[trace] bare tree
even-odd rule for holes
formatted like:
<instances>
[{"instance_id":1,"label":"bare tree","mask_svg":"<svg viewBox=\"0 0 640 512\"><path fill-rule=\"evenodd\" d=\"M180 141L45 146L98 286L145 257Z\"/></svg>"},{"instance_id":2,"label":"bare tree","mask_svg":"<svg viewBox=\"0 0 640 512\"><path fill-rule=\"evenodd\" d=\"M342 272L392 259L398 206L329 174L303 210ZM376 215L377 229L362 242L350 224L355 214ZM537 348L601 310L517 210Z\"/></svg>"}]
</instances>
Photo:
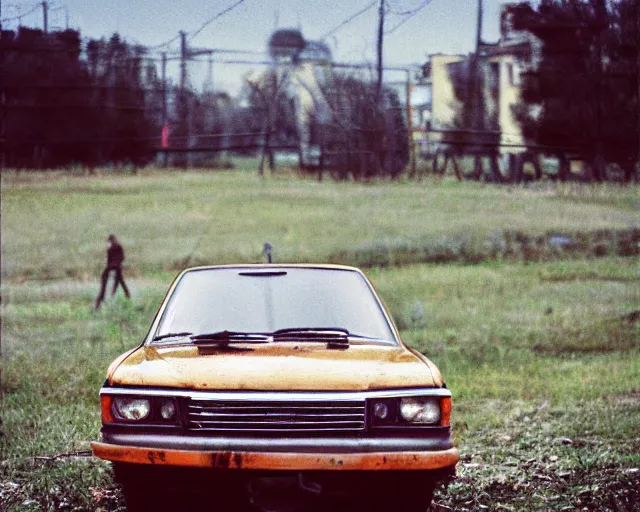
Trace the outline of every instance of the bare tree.
<instances>
[{"instance_id":1,"label":"bare tree","mask_svg":"<svg viewBox=\"0 0 640 512\"><path fill-rule=\"evenodd\" d=\"M409 161L408 136L407 122L404 118L397 93L389 88L385 88L378 94L376 83L351 75L336 75L323 90L331 113L330 121L320 130L324 136L322 143L325 150L327 162L334 172L334 176L340 179L347 179L350 175L355 179L370 179L376 177L388 177L397 178L402 172Z\"/></svg>"},{"instance_id":2,"label":"bare tree","mask_svg":"<svg viewBox=\"0 0 640 512\"><path fill-rule=\"evenodd\" d=\"M265 162L268 157L270 170L274 171L275 165L273 151L271 146L273 135L277 132L278 125L291 125L291 113L288 108L289 100L285 94L285 90L288 83L288 70L272 67L257 81L246 80L251 90L251 100L254 106L263 117L262 136L263 141L258 171L259 175L264 175Z\"/></svg>"}]
</instances>

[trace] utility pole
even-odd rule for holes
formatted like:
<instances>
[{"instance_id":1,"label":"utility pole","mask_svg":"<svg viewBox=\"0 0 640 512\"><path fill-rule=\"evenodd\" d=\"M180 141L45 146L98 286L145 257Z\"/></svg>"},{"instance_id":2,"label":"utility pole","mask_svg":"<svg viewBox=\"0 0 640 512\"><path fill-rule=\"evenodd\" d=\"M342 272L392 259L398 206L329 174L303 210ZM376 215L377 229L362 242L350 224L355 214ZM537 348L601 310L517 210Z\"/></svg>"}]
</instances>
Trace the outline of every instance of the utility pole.
<instances>
[{"instance_id":1,"label":"utility pole","mask_svg":"<svg viewBox=\"0 0 640 512\"><path fill-rule=\"evenodd\" d=\"M410 177L415 177L416 173L416 162L413 126L413 118L412 97L413 85L411 81L410 71L407 71L407 76L406 93L407 97L406 106L407 124L410 161L411 170L410 171Z\"/></svg>"},{"instance_id":2,"label":"utility pole","mask_svg":"<svg viewBox=\"0 0 640 512\"><path fill-rule=\"evenodd\" d=\"M482 145L475 146L478 142L482 143L484 134L476 133L484 129L484 111L482 97L482 82L480 78L480 52L482 41L483 9L483 0L478 0L477 7L477 19L475 51L472 56L469 65L469 75L467 87L466 101L464 107L464 124L467 129L471 129L472 133L468 136L464 135L465 142L471 146L472 152L476 153L474 159L474 170L478 175L479 179L483 174L483 157L474 151Z\"/></svg>"},{"instance_id":3,"label":"utility pole","mask_svg":"<svg viewBox=\"0 0 640 512\"><path fill-rule=\"evenodd\" d=\"M45 0L43 2L42 0L43 14L43 30L45 34L48 33L48 2Z\"/></svg>"},{"instance_id":4,"label":"utility pole","mask_svg":"<svg viewBox=\"0 0 640 512\"><path fill-rule=\"evenodd\" d=\"M636 105L635 105L637 116L637 135L638 139L636 167L631 167L635 173L640 173L640 0L636 0L635 4L636 32L636 40L637 62L636 69L637 73L636 94Z\"/></svg>"},{"instance_id":5,"label":"utility pole","mask_svg":"<svg viewBox=\"0 0 640 512\"><path fill-rule=\"evenodd\" d=\"M378 35L377 42L377 87L376 91L378 96L380 95L382 87L383 75L383 44L384 28L385 6L385 0L380 0L379 13Z\"/></svg>"},{"instance_id":6,"label":"utility pole","mask_svg":"<svg viewBox=\"0 0 640 512\"><path fill-rule=\"evenodd\" d=\"M186 72L187 50L187 44L186 37L187 35L185 31L180 31L180 38L181 42L180 51L181 58L180 71L180 86L183 93L186 86Z\"/></svg>"},{"instance_id":7,"label":"utility pole","mask_svg":"<svg viewBox=\"0 0 640 512\"><path fill-rule=\"evenodd\" d=\"M477 25L476 44L474 60L473 80L474 108L474 124L473 128L480 130L484 129L484 118L483 99L482 82L480 74L480 51L482 43L483 11L483 0L478 0L477 17Z\"/></svg>"},{"instance_id":8,"label":"utility pole","mask_svg":"<svg viewBox=\"0 0 640 512\"><path fill-rule=\"evenodd\" d=\"M167 79L166 75L167 69L167 52L162 52L161 76L161 80L163 85L162 108L162 122L163 126L166 125L168 116L167 109Z\"/></svg>"},{"instance_id":9,"label":"utility pole","mask_svg":"<svg viewBox=\"0 0 640 512\"><path fill-rule=\"evenodd\" d=\"M169 136L168 127L168 114L167 91L167 79L166 75L167 69L167 53L162 51L161 77L162 85L162 146L168 146L168 140ZM163 154L163 166L165 169L168 165L168 151L165 150Z\"/></svg>"},{"instance_id":10,"label":"utility pole","mask_svg":"<svg viewBox=\"0 0 640 512\"><path fill-rule=\"evenodd\" d=\"M185 149L189 147L190 128L189 101L186 90L187 84L187 61L188 57L187 38L186 40L187 34L185 31L180 31L180 39L181 43L180 48L180 93L179 112L180 128L184 131L183 135L184 145ZM187 159L185 163L185 167L189 165L191 161L191 155L187 153Z\"/></svg>"},{"instance_id":11,"label":"utility pole","mask_svg":"<svg viewBox=\"0 0 640 512\"><path fill-rule=\"evenodd\" d=\"M602 90L603 68L602 64L603 58L603 51L602 36L607 26L607 20L606 0L598 0L596 7L597 24L596 47L595 85L596 119L595 127L596 131L595 152L593 164L593 178L597 181L602 181L604 177L605 164L603 151L602 128Z\"/></svg>"},{"instance_id":12,"label":"utility pole","mask_svg":"<svg viewBox=\"0 0 640 512\"><path fill-rule=\"evenodd\" d=\"M478 0L477 17L477 22L476 45L476 53L478 53L482 40L483 13L483 0Z\"/></svg>"},{"instance_id":13,"label":"utility pole","mask_svg":"<svg viewBox=\"0 0 640 512\"><path fill-rule=\"evenodd\" d=\"M0 41L0 173L2 173L7 164L6 153L6 131L5 126L6 104L5 81L5 50ZM0 35L2 32L2 22L0 19ZM1 254L0 256L0 263L1 261ZM0 326L1 324L1 318L0 320Z\"/></svg>"}]
</instances>

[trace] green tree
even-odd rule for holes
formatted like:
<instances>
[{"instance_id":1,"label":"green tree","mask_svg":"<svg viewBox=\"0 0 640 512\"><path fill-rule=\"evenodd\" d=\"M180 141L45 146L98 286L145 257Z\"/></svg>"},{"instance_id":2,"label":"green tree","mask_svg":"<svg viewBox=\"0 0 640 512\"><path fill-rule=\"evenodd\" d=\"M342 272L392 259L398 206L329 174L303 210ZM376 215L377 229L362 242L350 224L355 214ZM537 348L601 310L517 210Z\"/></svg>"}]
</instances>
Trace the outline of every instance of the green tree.
<instances>
[{"instance_id":1,"label":"green tree","mask_svg":"<svg viewBox=\"0 0 640 512\"><path fill-rule=\"evenodd\" d=\"M117 34L113 34L108 41L104 39L89 41L87 45L87 63L93 86L93 105L100 118L92 127L91 135L96 144L96 152L93 156L97 163L110 162L119 164L129 160L135 165L142 163L149 155L153 141L150 137L160 133L161 98L159 93L160 85L153 64L144 60L145 49L137 45L130 45Z\"/></svg>"},{"instance_id":2,"label":"green tree","mask_svg":"<svg viewBox=\"0 0 640 512\"><path fill-rule=\"evenodd\" d=\"M19 168L24 167L49 168L81 160L85 155L86 149L76 142L78 138L83 137L92 122L92 109L88 102L87 90L90 86L89 76L79 59L81 44L79 33L71 30L46 34L39 30L21 27L18 32L3 31L0 43L0 52L4 58L2 84L5 101L3 116L4 130L6 135L5 164Z\"/></svg>"},{"instance_id":3,"label":"green tree","mask_svg":"<svg viewBox=\"0 0 640 512\"><path fill-rule=\"evenodd\" d=\"M152 141L150 135L159 134L162 83L157 78L153 64L144 59L144 48L127 44L116 34L108 40L89 41L86 47L86 59L82 59L82 45L79 31L68 30L46 34L39 30L22 27L16 32L3 30L0 41L0 55L3 59L2 91L5 99L2 117L5 136L4 165L16 167L49 168L81 163L93 166L104 163L130 161L137 165L150 155Z\"/></svg>"},{"instance_id":4,"label":"green tree","mask_svg":"<svg viewBox=\"0 0 640 512\"><path fill-rule=\"evenodd\" d=\"M592 178L599 181L607 178L605 162L618 164L624 170L626 180L631 179L638 153L638 118L639 114L637 60L639 40L638 15L638 2L631 0L620 0L607 3L603 0L542 0L537 9L523 7L515 18L516 26L529 30L543 41L542 60L538 70L524 78L523 103L517 112L527 137L539 144L572 147L591 163Z\"/></svg>"}]
</instances>

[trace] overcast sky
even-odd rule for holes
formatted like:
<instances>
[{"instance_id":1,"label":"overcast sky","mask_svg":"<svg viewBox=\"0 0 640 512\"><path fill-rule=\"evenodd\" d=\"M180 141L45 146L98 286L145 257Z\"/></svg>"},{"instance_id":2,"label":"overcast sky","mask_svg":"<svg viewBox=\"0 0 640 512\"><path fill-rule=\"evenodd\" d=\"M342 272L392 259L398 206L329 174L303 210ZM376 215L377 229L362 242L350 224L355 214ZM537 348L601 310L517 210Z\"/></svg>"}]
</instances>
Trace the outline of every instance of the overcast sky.
<instances>
[{"instance_id":1,"label":"overcast sky","mask_svg":"<svg viewBox=\"0 0 640 512\"><path fill-rule=\"evenodd\" d=\"M82 36L98 38L117 32L127 40L151 46L160 44L176 36L181 29L192 35L208 20L238 0L50 0L49 25L54 28L64 26L66 9L71 27L80 29ZM267 42L274 28L300 28L306 39L319 39L352 15L371 4L372 0L245 0L241 4L206 27L190 41L190 46L257 51L265 51ZM426 6L394 31L386 35L384 41L385 65L402 66L424 62L429 53L467 53L474 48L477 0L432 0ZM378 9L374 6L326 38L337 62L375 62ZM509 3L502 0L484 0L485 9L483 35L485 40L492 41L498 38L500 4ZM391 12L386 19L386 30L391 30L406 17L396 13L412 11L422 6L428 0L386 0ZM238 66L215 64L213 74L216 88L235 86L241 73ZM33 0L2 0L2 19L27 12L40 3ZM206 57L201 62L189 64L191 83L200 89L207 76L209 67ZM42 26L42 8L22 19L23 26ZM180 44L177 40L168 48L169 52L177 52ZM5 28L16 28L16 21L5 24ZM233 58L262 58L248 55Z\"/></svg>"}]
</instances>

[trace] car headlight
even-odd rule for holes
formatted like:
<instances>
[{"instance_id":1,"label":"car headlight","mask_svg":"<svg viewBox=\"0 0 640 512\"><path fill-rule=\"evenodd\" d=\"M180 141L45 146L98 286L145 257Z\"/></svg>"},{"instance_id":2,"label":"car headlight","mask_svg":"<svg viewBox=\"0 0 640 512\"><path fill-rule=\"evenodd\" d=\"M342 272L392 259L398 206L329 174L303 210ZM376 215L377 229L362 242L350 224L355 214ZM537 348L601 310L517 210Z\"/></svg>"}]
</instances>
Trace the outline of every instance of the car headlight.
<instances>
[{"instance_id":1,"label":"car headlight","mask_svg":"<svg viewBox=\"0 0 640 512\"><path fill-rule=\"evenodd\" d=\"M379 402L374 404L373 410L374 416L377 420L384 420L388 418L389 412L389 408L387 404L383 402Z\"/></svg>"},{"instance_id":2,"label":"car headlight","mask_svg":"<svg viewBox=\"0 0 640 512\"><path fill-rule=\"evenodd\" d=\"M136 421L144 420L150 415L151 409L150 399L139 398L117 397L113 399L113 408L116 417L127 420Z\"/></svg>"},{"instance_id":3,"label":"car headlight","mask_svg":"<svg viewBox=\"0 0 640 512\"><path fill-rule=\"evenodd\" d=\"M160 411L160 416L165 420L175 420L177 410L175 402L173 399L166 399L161 402Z\"/></svg>"},{"instance_id":4,"label":"car headlight","mask_svg":"<svg viewBox=\"0 0 640 512\"><path fill-rule=\"evenodd\" d=\"M441 416L440 400L436 398L422 397L407 397L400 400L400 415L407 422L419 424L439 424Z\"/></svg>"}]
</instances>

